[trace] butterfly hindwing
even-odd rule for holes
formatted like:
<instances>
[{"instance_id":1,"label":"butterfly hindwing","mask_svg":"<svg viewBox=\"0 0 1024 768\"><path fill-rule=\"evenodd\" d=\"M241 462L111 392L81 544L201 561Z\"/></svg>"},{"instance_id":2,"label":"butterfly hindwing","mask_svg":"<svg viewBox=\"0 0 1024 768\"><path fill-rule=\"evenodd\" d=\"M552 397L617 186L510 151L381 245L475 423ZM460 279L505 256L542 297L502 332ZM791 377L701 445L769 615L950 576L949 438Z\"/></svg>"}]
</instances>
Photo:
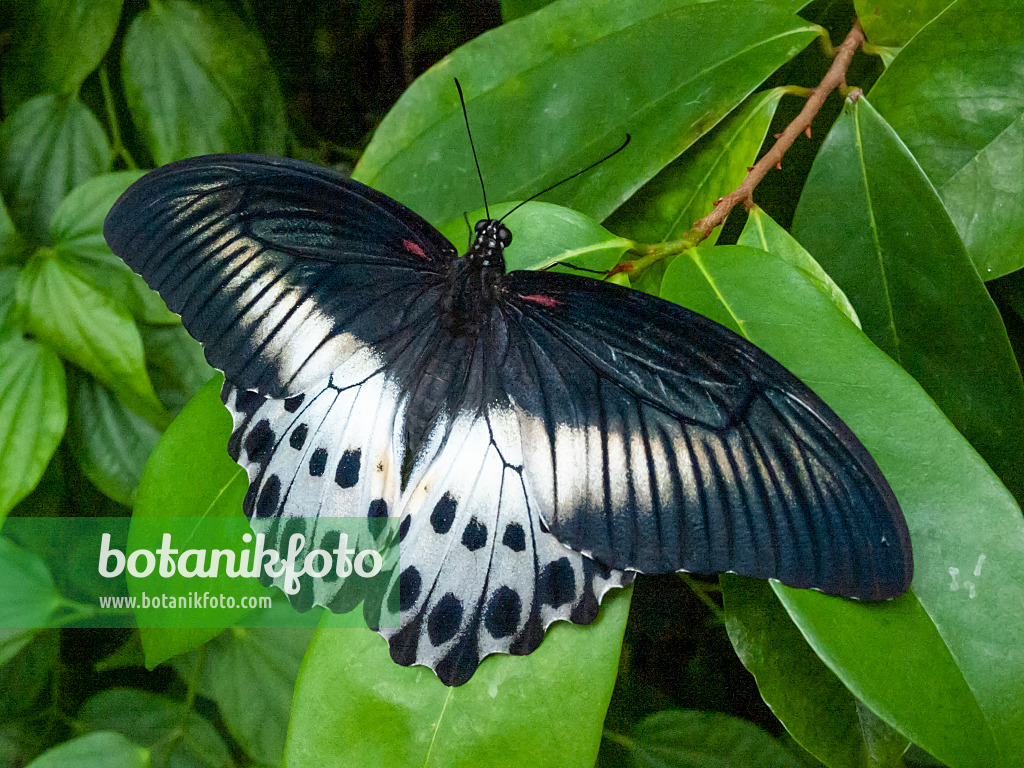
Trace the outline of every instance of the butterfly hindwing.
<instances>
[{"instance_id":1,"label":"butterfly hindwing","mask_svg":"<svg viewBox=\"0 0 1024 768\"><path fill-rule=\"evenodd\" d=\"M161 294L170 309L180 314L188 332L203 343L208 360L235 385L276 397L294 395L313 387L367 346L390 343L402 327L402 318L436 305L436 298L423 299L455 256L454 248L429 224L397 202L365 186L308 163L253 155L215 155L174 162L144 176L117 201L105 221L104 235L113 250Z\"/></svg>"},{"instance_id":2,"label":"butterfly hindwing","mask_svg":"<svg viewBox=\"0 0 1024 768\"><path fill-rule=\"evenodd\" d=\"M332 553L343 533L354 552L372 549L383 552L390 542L384 522L398 513L401 448L396 442L400 392L381 372L356 382L331 375L323 387L285 400L269 398L225 384L222 396L233 416L235 427L229 445L229 454L246 469L250 485L242 507L256 534L264 534L267 548L286 554L292 535L301 533L303 544L294 561L301 565L306 555L317 548ZM364 597L359 578L343 580L333 571L323 578L301 577L301 591L291 598L294 605L304 611L316 603L340 612L351 609ZM272 581L283 589L283 577Z\"/></svg>"},{"instance_id":3,"label":"butterfly hindwing","mask_svg":"<svg viewBox=\"0 0 1024 768\"><path fill-rule=\"evenodd\" d=\"M507 278L510 351L505 364L506 387L519 412L524 436L526 476L536 506L559 541L612 567L648 572L685 571L708 574L729 571L860 599L881 599L905 592L912 575L909 536L899 505L872 458L842 421L812 391L761 350L719 324L676 305L628 289L572 275L514 272Z\"/></svg>"},{"instance_id":4,"label":"butterfly hindwing","mask_svg":"<svg viewBox=\"0 0 1024 768\"><path fill-rule=\"evenodd\" d=\"M477 412L461 411L452 424L438 424L403 498L401 573L394 587L400 595L401 630L381 632L389 638L393 659L402 664L427 664L448 685L465 683L484 657L494 653L528 654L538 647L549 624L562 619L587 625L596 618L600 601L609 589L631 583L631 576L605 568L560 544L545 528L524 483L519 423L507 402Z\"/></svg>"}]
</instances>

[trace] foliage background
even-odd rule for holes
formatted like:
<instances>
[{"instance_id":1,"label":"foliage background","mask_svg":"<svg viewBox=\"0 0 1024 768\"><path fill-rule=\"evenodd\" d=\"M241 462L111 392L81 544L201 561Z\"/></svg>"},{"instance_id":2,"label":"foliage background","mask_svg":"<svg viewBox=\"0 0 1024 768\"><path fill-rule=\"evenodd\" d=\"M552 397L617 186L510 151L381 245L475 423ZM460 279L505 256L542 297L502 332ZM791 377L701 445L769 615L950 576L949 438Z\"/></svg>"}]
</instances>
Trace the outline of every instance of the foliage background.
<instances>
[{"instance_id":1,"label":"foliage background","mask_svg":"<svg viewBox=\"0 0 1024 768\"><path fill-rule=\"evenodd\" d=\"M41 614L50 630L0 629L0 766L436 764L599 765L861 766L936 765L923 748L952 765L1022 765L1024 530L1016 503L1024 489L1024 388L1014 351L1024 349L1024 213L1020 185L1024 148L1024 28L1013 0L767 1L586 3L530 1L244 0L2 0L0 24L0 516L160 515L190 458L231 491L209 514L238 514L239 471L223 453L225 423L201 351L152 292L105 248L100 231L107 208L145 168L211 151L257 151L301 157L351 172L443 225L480 206L450 76L463 79L491 199L517 200L584 165L628 129L636 137L630 152L547 198L591 217L572 233L559 232L545 206L524 207L511 257L530 267L579 247L609 264L636 256L619 242L672 243L729 190L802 105L793 87L817 84L831 62L815 41L821 24L838 43L859 14L871 45L856 57L846 79L868 95L855 104L833 94L813 126L755 192L760 209L734 212L716 238L631 276L634 286L686 304L746 334L811 383L871 448L909 514L918 569L913 595L884 606L859 606L740 579L641 578L630 597L614 598L594 628L557 627L529 659L490 659L470 684L453 692L424 671L397 669L370 633L238 628L210 635L78 628L96 609L73 602L75 541L0 537L0 627L28 626ZM188 504L203 504L204 490L184 489Z\"/></svg>"}]
</instances>

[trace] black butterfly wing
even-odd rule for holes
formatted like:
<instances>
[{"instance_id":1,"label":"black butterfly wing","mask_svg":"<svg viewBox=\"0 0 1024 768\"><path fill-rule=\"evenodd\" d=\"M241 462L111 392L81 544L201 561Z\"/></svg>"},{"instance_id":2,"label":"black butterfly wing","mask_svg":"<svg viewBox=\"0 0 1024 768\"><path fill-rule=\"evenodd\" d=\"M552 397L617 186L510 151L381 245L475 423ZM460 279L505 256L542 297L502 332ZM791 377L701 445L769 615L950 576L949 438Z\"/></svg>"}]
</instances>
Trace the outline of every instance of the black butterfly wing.
<instances>
[{"instance_id":1,"label":"black butterfly wing","mask_svg":"<svg viewBox=\"0 0 1024 768\"><path fill-rule=\"evenodd\" d=\"M234 154L199 157L172 163L144 176L114 204L105 222L104 235L113 250L161 294L170 309L180 314L187 330L203 343L208 360L237 386L277 398L298 394L322 381L349 359L353 374L367 372L380 357L372 352L405 345L418 317L437 311L435 291L456 253L446 239L412 211L368 187L306 162L254 155Z\"/></svg>"},{"instance_id":2,"label":"black butterfly wing","mask_svg":"<svg viewBox=\"0 0 1024 768\"><path fill-rule=\"evenodd\" d=\"M611 567L650 572L738 573L854 598L876 600L902 595L913 577L909 532L896 499L868 451L827 405L778 362L725 327L674 304L635 291L572 275L514 272L507 277L509 346L504 363L505 385L520 418L529 493L552 533L564 544Z\"/></svg>"}]
</instances>

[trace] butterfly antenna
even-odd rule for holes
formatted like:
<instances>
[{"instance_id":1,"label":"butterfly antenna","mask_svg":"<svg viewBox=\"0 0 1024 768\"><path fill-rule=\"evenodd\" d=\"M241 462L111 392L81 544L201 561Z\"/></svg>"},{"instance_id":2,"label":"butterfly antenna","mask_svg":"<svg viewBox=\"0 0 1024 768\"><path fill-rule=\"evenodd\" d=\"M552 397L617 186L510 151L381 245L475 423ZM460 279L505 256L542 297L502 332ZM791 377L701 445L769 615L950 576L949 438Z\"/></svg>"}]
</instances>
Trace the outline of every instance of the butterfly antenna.
<instances>
[{"instance_id":1,"label":"butterfly antenna","mask_svg":"<svg viewBox=\"0 0 1024 768\"><path fill-rule=\"evenodd\" d=\"M579 171L544 189L521 202L503 216L499 221L502 221L525 204L561 185L583 174L611 158L623 150L630 143L631 137L627 132L624 142L616 149L607 155Z\"/></svg>"},{"instance_id":2,"label":"butterfly antenna","mask_svg":"<svg viewBox=\"0 0 1024 768\"><path fill-rule=\"evenodd\" d=\"M467 110L462 88L457 78L455 78L455 82L458 92L463 113L468 136L474 160L480 181L483 197L486 217L490 220L490 217L485 188L479 161L477 155L470 128Z\"/></svg>"}]
</instances>

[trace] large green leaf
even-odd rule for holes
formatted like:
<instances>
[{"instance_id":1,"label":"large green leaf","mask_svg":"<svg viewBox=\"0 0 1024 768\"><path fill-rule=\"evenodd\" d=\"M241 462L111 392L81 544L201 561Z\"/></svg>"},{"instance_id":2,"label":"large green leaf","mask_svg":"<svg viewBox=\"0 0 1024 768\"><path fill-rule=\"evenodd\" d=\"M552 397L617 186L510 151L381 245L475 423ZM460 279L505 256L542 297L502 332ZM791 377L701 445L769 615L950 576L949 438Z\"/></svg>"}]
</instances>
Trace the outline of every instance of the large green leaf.
<instances>
[{"instance_id":1,"label":"large green leaf","mask_svg":"<svg viewBox=\"0 0 1024 768\"><path fill-rule=\"evenodd\" d=\"M216 152L257 152L282 155L285 148L286 122L280 88L261 39L226 8L174 0L155 1L132 21L125 39L122 62L122 74L128 109L157 165L181 158Z\"/></svg>"},{"instance_id":2,"label":"large green leaf","mask_svg":"<svg viewBox=\"0 0 1024 768\"><path fill-rule=\"evenodd\" d=\"M937 189L972 258L986 281L1024 267L1024 200L1020 194L1020 180L1024 175L1024 28L1020 0L958 0L908 44L871 90L871 101L912 152Z\"/></svg>"},{"instance_id":3,"label":"large green leaf","mask_svg":"<svg viewBox=\"0 0 1024 768\"><path fill-rule=\"evenodd\" d=\"M218 376L207 383L169 426L148 461L136 495L132 521L133 530L139 531L139 521L149 519L159 522L159 518L202 518L214 526L220 518L242 516L241 505L248 483L246 473L227 455L227 442L232 430L231 418L218 397L224 378ZM194 649L217 635L246 612L240 609L233 613L225 610L214 614L222 620L221 626L184 626L175 629L141 626L140 631L147 665L151 668L176 655ZM265 593L256 580L228 578L223 572L220 577L204 580L204 589L238 597ZM190 588L187 581L164 580L167 590L186 594ZM160 544L158 537L152 544L152 550Z\"/></svg>"},{"instance_id":4,"label":"large green leaf","mask_svg":"<svg viewBox=\"0 0 1024 768\"><path fill-rule=\"evenodd\" d=\"M131 505L148 456L159 440L160 432L148 422L128 409L102 385L91 377L78 377L71 404L69 434L72 450L83 474L107 496L127 506Z\"/></svg>"},{"instance_id":5,"label":"large green leaf","mask_svg":"<svg viewBox=\"0 0 1024 768\"><path fill-rule=\"evenodd\" d=\"M144 174L139 171L124 171L97 176L79 185L60 203L50 223L51 239L63 265L110 297L129 309L139 322L154 324L178 324L178 316L169 311L157 293L148 287L143 279L112 253L103 236L103 222L112 205L128 186Z\"/></svg>"},{"instance_id":6,"label":"large green leaf","mask_svg":"<svg viewBox=\"0 0 1024 768\"><path fill-rule=\"evenodd\" d=\"M149 751L134 744L119 734L108 732L97 732L71 740L49 750L25 767L28 768L115 768L150 768Z\"/></svg>"},{"instance_id":7,"label":"large green leaf","mask_svg":"<svg viewBox=\"0 0 1024 768\"><path fill-rule=\"evenodd\" d=\"M917 384L862 334L801 271L762 251L733 246L697 250L673 263L665 277L663 295L742 332L811 386L858 435L883 470L906 515L914 548L915 574L912 591L900 599L878 604L858 603L772 584L809 644L852 692L886 722L952 766L1024 765L1024 711L1019 705L1024 676L1024 616L1006 608L1024 603L1024 518L1010 494Z\"/></svg>"},{"instance_id":8,"label":"large green leaf","mask_svg":"<svg viewBox=\"0 0 1024 768\"><path fill-rule=\"evenodd\" d=\"M233 765L226 745L210 722L198 714L188 709L186 704L151 692L138 689L114 687L103 690L89 698L79 711L77 721L87 731L104 731L122 734L134 743L151 749L154 763L172 768L197 768L203 766L222 768Z\"/></svg>"},{"instance_id":9,"label":"large green leaf","mask_svg":"<svg viewBox=\"0 0 1024 768\"><path fill-rule=\"evenodd\" d=\"M102 292L81 276L75 265L66 263L55 249L39 248L23 270L18 287L18 301L27 311L26 326L29 331L52 347L64 357L92 374L115 393L131 408L157 425L166 424L167 416L154 391L145 368L144 351L137 325L126 307Z\"/></svg>"},{"instance_id":10,"label":"large green leaf","mask_svg":"<svg viewBox=\"0 0 1024 768\"><path fill-rule=\"evenodd\" d=\"M626 748L632 766L636 768L797 768L800 764L792 754L769 734L748 721L721 713L690 710L664 710L649 716L639 723L630 736L606 733L607 737Z\"/></svg>"},{"instance_id":11,"label":"large green leaf","mask_svg":"<svg viewBox=\"0 0 1024 768\"><path fill-rule=\"evenodd\" d=\"M175 659L174 666L184 680L192 679L197 661L201 664L198 692L214 701L229 731L250 757L268 764L281 764L296 679L303 659L313 634L313 629L232 628L212 640L201 649ZM253 707L254 701L260 701L260 707Z\"/></svg>"},{"instance_id":12,"label":"large green leaf","mask_svg":"<svg viewBox=\"0 0 1024 768\"><path fill-rule=\"evenodd\" d=\"M0 190L9 208L11 217L21 232L37 241L47 242L49 219L60 202L70 190L86 179L108 169L112 160L112 153L101 125L96 117L77 97L45 94L33 98L20 106L0 125Z\"/></svg>"},{"instance_id":13,"label":"large green leaf","mask_svg":"<svg viewBox=\"0 0 1024 768\"><path fill-rule=\"evenodd\" d=\"M68 415L64 369L57 355L46 346L15 335L0 341L0 432L0 523L9 510L36 486L64 434Z\"/></svg>"},{"instance_id":14,"label":"large green leaf","mask_svg":"<svg viewBox=\"0 0 1024 768\"><path fill-rule=\"evenodd\" d=\"M812 650L788 616L767 582L724 574L721 580L729 637L741 661L756 679L759 691L775 715L799 744L831 768L883 768L896 765L907 746L907 741L862 705Z\"/></svg>"},{"instance_id":15,"label":"large green leaf","mask_svg":"<svg viewBox=\"0 0 1024 768\"><path fill-rule=\"evenodd\" d=\"M585 628L562 622L553 625L538 650L526 657L499 655L487 657L470 681L459 687L445 687L428 668L399 666L392 661L385 640L367 629L332 629L329 616L316 634L301 670L294 700L284 763L291 768L331 768L335 766L377 766L430 768L455 765L480 766L549 766L591 768L596 760L604 718L615 680L623 632L629 606L629 591L607 595L597 621Z\"/></svg>"},{"instance_id":16,"label":"large green leaf","mask_svg":"<svg viewBox=\"0 0 1024 768\"><path fill-rule=\"evenodd\" d=\"M918 31L936 17L951 4L952 0L854 0L854 5L868 40L876 45L897 47L905 45Z\"/></svg>"},{"instance_id":17,"label":"large green leaf","mask_svg":"<svg viewBox=\"0 0 1024 768\"><path fill-rule=\"evenodd\" d=\"M31 0L14 4L15 16L11 46L5 53L4 66L0 84L5 107L10 111L27 99L40 93L76 94L86 76L99 65L116 32L124 0Z\"/></svg>"},{"instance_id":18,"label":"large green leaf","mask_svg":"<svg viewBox=\"0 0 1024 768\"><path fill-rule=\"evenodd\" d=\"M769 252L805 272L808 276L854 324L861 328L860 320L846 295L825 271L797 241L758 206L754 205L748 212L748 219L738 239L737 244L761 249Z\"/></svg>"},{"instance_id":19,"label":"large green leaf","mask_svg":"<svg viewBox=\"0 0 1024 768\"><path fill-rule=\"evenodd\" d=\"M480 193L453 77L461 81L491 200L523 199L585 167L619 145L628 131L634 140L626 150L585 175L558 188L546 198L601 220L721 119L769 75L809 43L820 29L769 3L752 0L626 0L616 3L562 0L510 24L494 29L467 43L419 78L403 95L379 127L353 176L402 201L436 224L452 220L480 205Z\"/></svg>"},{"instance_id":20,"label":"large green leaf","mask_svg":"<svg viewBox=\"0 0 1024 768\"><path fill-rule=\"evenodd\" d=\"M864 98L846 106L816 158L795 214L793 233L851 299L863 323L864 333L916 378L966 438L971 442L1018 497L1024 499L1024 429L1024 386L1000 315L969 259L935 191L899 138Z\"/></svg>"}]
</instances>

